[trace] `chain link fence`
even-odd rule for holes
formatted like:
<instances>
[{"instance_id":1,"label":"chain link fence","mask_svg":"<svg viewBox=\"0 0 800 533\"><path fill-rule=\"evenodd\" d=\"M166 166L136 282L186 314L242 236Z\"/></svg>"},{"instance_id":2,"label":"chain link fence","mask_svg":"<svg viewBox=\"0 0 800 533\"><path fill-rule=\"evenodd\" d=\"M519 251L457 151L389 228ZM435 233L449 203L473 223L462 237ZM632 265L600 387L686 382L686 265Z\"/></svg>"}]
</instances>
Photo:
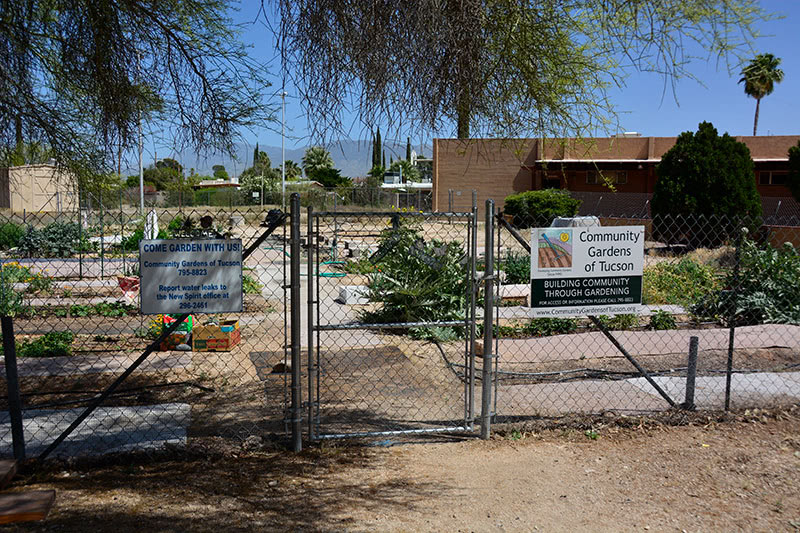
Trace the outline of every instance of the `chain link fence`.
<instances>
[{"instance_id":1,"label":"chain link fence","mask_svg":"<svg viewBox=\"0 0 800 533\"><path fill-rule=\"evenodd\" d=\"M52 214L40 213L6 217L0 220L0 246L3 256L0 274L0 312L12 317L27 456L38 456L112 383L127 370L171 321L168 316L139 314L139 241L146 237L197 239L223 236L241 238L245 247L265 231L267 212L256 209L149 210L144 219L127 210ZM243 313L234 315L195 315L150 356L55 450L55 454L69 455L154 448L196 437L216 436L240 438L286 432L287 377L278 367L286 362L287 253L285 228L279 226L243 263ZM0 418L0 440L4 454L11 452L11 433L6 380L2 380L4 412ZM228 339L198 345L198 331L206 327L207 336Z\"/></svg>"},{"instance_id":2,"label":"chain link fence","mask_svg":"<svg viewBox=\"0 0 800 533\"><path fill-rule=\"evenodd\" d=\"M472 275L477 237L474 213L433 213L402 209L382 213L358 212L309 212L308 248L311 252L306 272L310 272L312 312L309 317L312 352L309 364L313 374L308 429L313 438L355 435L399 434L471 428L475 416L474 363L470 345L475 333L475 285Z\"/></svg>"},{"instance_id":3,"label":"chain link fence","mask_svg":"<svg viewBox=\"0 0 800 533\"><path fill-rule=\"evenodd\" d=\"M800 396L800 255L800 220L786 221L780 226L771 225L769 220L703 216L646 217L639 213L632 216L585 216L572 224L612 226L645 226L642 314L567 318L533 318L530 307L531 233L533 227L549 226L551 221L502 214L497 235L497 274L501 281L495 326L495 420L512 421L534 417L613 412L629 414L653 412L671 408L671 404L710 410L770 406L797 401ZM696 378L689 369L696 364L689 358L691 337L697 337Z\"/></svg>"},{"instance_id":4,"label":"chain link fence","mask_svg":"<svg viewBox=\"0 0 800 533\"><path fill-rule=\"evenodd\" d=\"M281 215L254 208L150 209L144 218L125 210L83 210L77 213L8 215L0 221L0 314L13 318L13 339L4 338L4 347L15 347L26 452L35 457L64 436L54 453L66 455L155 448L200 437L262 438L271 434L299 436L299 427L311 439L475 429L488 433L490 418L499 422L578 414L660 412L673 406L712 410L777 405L798 400L800 381L800 220L742 219L707 217L587 216L580 224L644 227L643 305L642 314L567 318L534 318L531 309L531 231L552 222L499 215L479 221L474 196L472 211L437 213L415 208L326 210L300 209L301 197L294 201L293 240ZM243 262L244 307L242 314L193 316L191 326L182 324L161 350L141 358L171 318L138 314L139 241L146 237L200 239L220 236L238 238L253 251ZM9 386L3 380L5 412L0 420L3 454L12 453ZM108 396L102 392L129 372L127 379ZM689 357L691 338L697 338L696 360ZM98 408L84 415L87 406L99 402Z\"/></svg>"}]
</instances>

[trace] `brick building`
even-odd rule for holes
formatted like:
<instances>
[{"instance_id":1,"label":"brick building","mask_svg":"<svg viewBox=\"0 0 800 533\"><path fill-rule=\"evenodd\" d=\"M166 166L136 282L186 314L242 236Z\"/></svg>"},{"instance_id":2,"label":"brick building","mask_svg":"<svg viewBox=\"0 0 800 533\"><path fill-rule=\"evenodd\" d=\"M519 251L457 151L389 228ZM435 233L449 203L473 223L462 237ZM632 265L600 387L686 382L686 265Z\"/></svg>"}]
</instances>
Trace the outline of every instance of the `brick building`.
<instances>
[{"instance_id":1,"label":"brick building","mask_svg":"<svg viewBox=\"0 0 800 533\"><path fill-rule=\"evenodd\" d=\"M661 158L675 143L677 137L642 137L635 134L609 138L562 139L433 139L433 209L462 211L471 209L471 189L477 190L479 209L489 197L501 208L506 196L522 191L558 188L569 190L574 196L582 199L581 213L611 216L648 216L650 199L656 182L655 168ZM800 205L794 200L785 184L788 173L788 149L800 142L800 136L735 137L749 147L754 163L756 185L761 196L765 215L780 220L800 217ZM605 184L613 181L616 191L611 191Z\"/></svg>"}]
</instances>

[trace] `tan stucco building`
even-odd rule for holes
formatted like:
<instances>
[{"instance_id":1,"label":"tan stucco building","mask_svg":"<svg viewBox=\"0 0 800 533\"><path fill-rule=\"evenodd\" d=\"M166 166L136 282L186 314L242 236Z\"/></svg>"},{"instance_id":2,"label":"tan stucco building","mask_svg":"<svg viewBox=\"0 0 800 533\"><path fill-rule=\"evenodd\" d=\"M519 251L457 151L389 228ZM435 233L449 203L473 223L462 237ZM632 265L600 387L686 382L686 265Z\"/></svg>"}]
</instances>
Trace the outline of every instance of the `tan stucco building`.
<instances>
[{"instance_id":1,"label":"tan stucco building","mask_svg":"<svg viewBox=\"0 0 800 533\"><path fill-rule=\"evenodd\" d=\"M76 192L74 180L67 174L50 164L39 164L0 168L0 208L10 209L14 212L52 212L73 211L77 210L78 196Z\"/></svg>"}]
</instances>

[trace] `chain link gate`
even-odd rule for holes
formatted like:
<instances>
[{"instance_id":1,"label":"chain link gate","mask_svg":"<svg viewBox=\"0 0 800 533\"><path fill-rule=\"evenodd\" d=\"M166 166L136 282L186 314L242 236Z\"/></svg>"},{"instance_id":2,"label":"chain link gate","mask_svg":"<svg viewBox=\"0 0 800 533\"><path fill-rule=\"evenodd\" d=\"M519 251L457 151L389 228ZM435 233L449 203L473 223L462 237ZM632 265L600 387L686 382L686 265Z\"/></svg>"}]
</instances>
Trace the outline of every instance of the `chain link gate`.
<instances>
[{"instance_id":1,"label":"chain link gate","mask_svg":"<svg viewBox=\"0 0 800 533\"><path fill-rule=\"evenodd\" d=\"M308 324L303 330L302 344L307 348L305 393L309 436L313 439L472 430L476 414L475 377L477 210L457 213L428 213L406 210L387 212L308 212L307 257L302 286Z\"/></svg>"}]
</instances>

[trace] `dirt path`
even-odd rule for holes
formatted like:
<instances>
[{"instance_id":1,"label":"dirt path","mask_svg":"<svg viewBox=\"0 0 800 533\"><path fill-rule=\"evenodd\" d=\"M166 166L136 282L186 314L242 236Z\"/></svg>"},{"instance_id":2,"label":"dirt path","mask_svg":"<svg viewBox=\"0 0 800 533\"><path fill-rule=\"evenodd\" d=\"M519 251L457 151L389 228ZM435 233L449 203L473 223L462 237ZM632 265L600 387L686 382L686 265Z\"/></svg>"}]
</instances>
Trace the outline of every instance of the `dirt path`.
<instances>
[{"instance_id":1,"label":"dirt path","mask_svg":"<svg viewBox=\"0 0 800 533\"><path fill-rule=\"evenodd\" d=\"M628 420L626 426L597 424L589 431L553 429L524 434L512 432L485 442L471 438L439 437L438 442L364 447L327 443L295 456L267 444L255 452L210 441L189 450L156 457L144 455L102 460L91 465L63 466L16 483L13 490L55 488L58 492L55 510L44 524L19 527L20 531L304 531L796 531L800 525L800 408L774 413L749 413L723 423L696 418L692 425L676 427Z\"/></svg>"}]
</instances>

